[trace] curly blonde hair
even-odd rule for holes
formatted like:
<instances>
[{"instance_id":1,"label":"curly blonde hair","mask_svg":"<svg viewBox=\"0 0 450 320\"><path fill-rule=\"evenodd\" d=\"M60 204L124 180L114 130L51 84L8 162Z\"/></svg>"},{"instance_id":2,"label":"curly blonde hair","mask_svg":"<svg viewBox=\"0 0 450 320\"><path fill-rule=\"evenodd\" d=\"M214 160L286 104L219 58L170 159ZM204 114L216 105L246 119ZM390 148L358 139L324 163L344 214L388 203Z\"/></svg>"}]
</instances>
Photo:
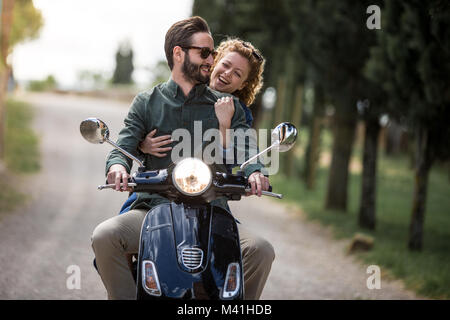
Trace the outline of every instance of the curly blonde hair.
<instances>
[{"instance_id":1,"label":"curly blonde hair","mask_svg":"<svg viewBox=\"0 0 450 320\"><path fill-rule=\"evenodd\" d=\"M254 47L251 43L242 40L238 38L228 38L220 43L217 49L217 53L212 68L213 69L220 60L229 52L236 52L249 61L250 70L246 80L246 84L243 89L233 92L233 94L241 100L249 107L254 101L257 94L261 89L263 85L263 78L262 74L264 70L265 61L259 50Z\"/></svg>"}]
</instances>

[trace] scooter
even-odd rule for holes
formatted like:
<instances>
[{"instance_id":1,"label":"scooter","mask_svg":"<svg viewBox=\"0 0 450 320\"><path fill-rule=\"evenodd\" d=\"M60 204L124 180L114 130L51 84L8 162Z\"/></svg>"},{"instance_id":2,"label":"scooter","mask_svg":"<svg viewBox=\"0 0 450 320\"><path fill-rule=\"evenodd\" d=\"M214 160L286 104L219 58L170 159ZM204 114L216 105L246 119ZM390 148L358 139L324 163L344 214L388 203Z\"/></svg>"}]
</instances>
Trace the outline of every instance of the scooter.
<instances>
[{"instance_id":1,"label":"scooter","mask_svg":"<svg viewBox=\"0 0 450 320\"><path fill-rule=\"evenodd\" d=\"M239 300L244 298L244 280L238 228L235 219L230 212L217 206L212 206L210 202L219 197L226 197L230 200L239 200L251 190L243 169L252 161L262 154L276 148L282 152L289 150L295 142L298 130L291 124L286 122L279 125L272 131L272 145L242 164L237 174L229 174L221 172L213 172L209 166L198 158L186 158L165 169L146 171L142 162L109 139L109 129L104 122L96 118L89 118L81 122L80 128L81 134L87 141L97 144L108 143L139 164L138 170L132 174L128 184L135 192L157 193L170 200L170 203L159 205L148 211L142 224L137 265L134 276L136 283L138 300L155 299L192 299ZM281 194L274 193L270 191L262 191L263 195L282 198ZM113 183L98 186L99 190L115 188Z\"/></svg>"}]
</instances>

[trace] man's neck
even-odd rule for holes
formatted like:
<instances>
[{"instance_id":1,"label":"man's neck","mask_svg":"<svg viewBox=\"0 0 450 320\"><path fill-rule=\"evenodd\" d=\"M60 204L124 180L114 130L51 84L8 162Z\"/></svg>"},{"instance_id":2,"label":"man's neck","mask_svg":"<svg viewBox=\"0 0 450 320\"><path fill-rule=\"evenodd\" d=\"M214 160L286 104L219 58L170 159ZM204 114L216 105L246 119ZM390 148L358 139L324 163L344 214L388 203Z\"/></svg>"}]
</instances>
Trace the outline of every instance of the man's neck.
<instances>
[{"instance_id":1,"label":"man's neck","mask_svg":"<svg viewBox=\"0 0 450 320\"><path fill-rule=\"evenodd\" d=\"M190 91L191 91L195 84L190 81L186 80L182 73L176 72L172 72L172 79L182 90L185 97L187 97Z\"/></svg>"}]
</instances>

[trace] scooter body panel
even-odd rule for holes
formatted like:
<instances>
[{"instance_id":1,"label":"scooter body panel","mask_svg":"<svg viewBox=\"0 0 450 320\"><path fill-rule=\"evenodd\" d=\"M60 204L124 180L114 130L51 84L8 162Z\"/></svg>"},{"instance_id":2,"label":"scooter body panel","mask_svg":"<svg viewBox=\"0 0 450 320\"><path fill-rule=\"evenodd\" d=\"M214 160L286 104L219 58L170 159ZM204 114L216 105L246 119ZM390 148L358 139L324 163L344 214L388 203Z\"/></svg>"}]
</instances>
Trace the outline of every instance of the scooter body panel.
<instances>
[{"instance_id":1,"label":"scooter body panel","mask_svg":"<svg viewBox=\"0 0 450 320\"><path fill-rule=\"evenodd\" d=\"M229 212L219 207L208 205L190 205L172 202L157 206L148 212L143 222L141 234L138 264L137 295L138 299L243 299L243 276L239 236L236 221ZM160 286L161 296L155 296L149 293L145 288L142 275L143 262L152 261L155 266ZM238 263L240 268L239 291L232 297L226 298L222 296L228 268L231 263Z\"/></svg>"}]
</instances>

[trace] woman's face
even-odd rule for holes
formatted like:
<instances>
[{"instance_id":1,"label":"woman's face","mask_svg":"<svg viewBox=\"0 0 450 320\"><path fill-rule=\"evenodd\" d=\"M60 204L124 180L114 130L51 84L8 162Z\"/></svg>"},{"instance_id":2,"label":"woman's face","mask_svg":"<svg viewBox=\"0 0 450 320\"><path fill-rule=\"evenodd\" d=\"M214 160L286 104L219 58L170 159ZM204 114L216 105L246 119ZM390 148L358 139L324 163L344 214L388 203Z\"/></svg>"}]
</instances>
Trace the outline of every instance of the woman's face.
<instances>
[{"instance_id":1,"label":"woman's face","mask_svg":"<svg viewBox=\"0 0 450 320\"><path fill-rule=\"evenodd\" d=\"M236 52L229 52L222 57L222 58L216 65L212 72L210 82L210 88L222 92L231 94L237 90L242 89L246 84L246 82L250 69L249 61L238 53Z\"/></svg>"}]
</instances>

